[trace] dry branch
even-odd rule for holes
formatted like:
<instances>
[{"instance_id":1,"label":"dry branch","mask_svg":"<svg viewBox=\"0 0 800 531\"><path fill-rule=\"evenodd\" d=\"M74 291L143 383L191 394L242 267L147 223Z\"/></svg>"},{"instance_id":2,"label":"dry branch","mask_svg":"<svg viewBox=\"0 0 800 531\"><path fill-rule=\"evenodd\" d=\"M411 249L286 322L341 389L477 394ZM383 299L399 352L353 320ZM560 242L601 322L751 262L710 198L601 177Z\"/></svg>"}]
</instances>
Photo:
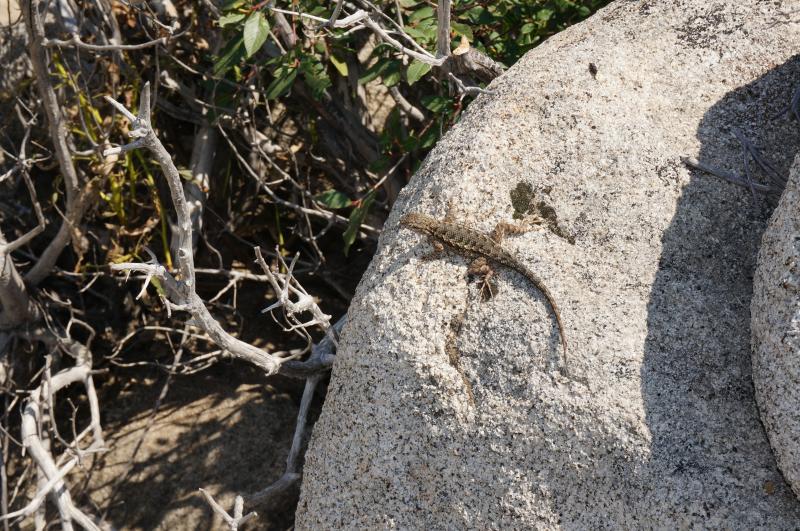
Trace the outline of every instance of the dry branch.
<instances>
[{"instance_id":1,"label":"dry branch","mask_svg":"<svg viewBox=\"0 0 800 531\"><path fill-rule=\"evenodd\" d=\"M187 311L192 317L190 324L202 328L218 346L235 356L250 362L263 369L267 375L275 374L286 360L238 339L227 333L210 313L202 300L196 292L195 271L192 244L192 222L180 175L169 154L152 129L150 118L150 88L147 82L141 92L139 116L134 115L113 99L107 98L112 105L131 121L130 136L135 139L132 143L105 151L105 156L144 147L150 151L160 166L169 186L178 221L174 226L177 251L176 259L180 275L177 279L152 257L149 263L121 263L111 265L112 270L143 273L145 277L144 290L153 278L158 279L160 285L167 295L165 301L168 310ZM324 314L291 275L279 275L266 268L264 273L272 277L271 283L285 295L280 300L291 320L299 312L310 311L314 317L310 322L302 323L295 319L290 329L304 331L305 327L320 326L326 330L329 325L329 317ZM302 298L294 304L288 295L291 290L291 295Z\"/></svg>"},{"instance_id":2,"label":"dry branch","mask_svg":"<svg viewBox=\"0 0 800 531\"><path fill-rule=\"evenodd\" d=\"M54 397L58 391L74 383L80 382L84 384L89 401L91 417L90 426L75 437L68 451L76 462L80 462L83 455L104 450L104 442L100 422L99 405L92 376L91 353L83 346L68 338L56 337L48 330L38 329L26 333L28 339L41 341L52 346L65 349L76 358L76 365L50 377L47 369L41 383L32 393L23 406L21 428L22 442L27 451L36 464L41 478L38 491L32 503L48 494L56 505L60 516L62 529L71 530L73 520L85 529L93 531L100 529L89 516L75 506L68 489L62 478L66 472L62 466L61 470L49 448L49 437L43 430L43 419L45 410L50 418L50 424L54 425L55 421L52 417L54 409ZM79 447L80 442L88 433L92 433L92 442L86 450ZM20 515L25 516L41 507L39 502L25 507Z\"/></svg>"},{"instance_id":3,"label":"dry branch","mask_svg":"<svg viewBox=\"0 0 800 531\"><path fill-rule=\"evenodd\" d=\"M251 512L243 516L243 498L237 495L234 502L234 510L232 516L227 513L214 499L207 491L201 488L200 491L215 514L219 515L226 523L230 531L237 531L242 524L257 516L257 513Z\"/></svg>"},{"instance_id":4,"label":"dry branch","mask_svg":"<svg viewBox=\"0 0 800 531\"><path fill-rule=\"evenodd\" d=\"M66 211L60 227L56 235L24 278L29 285L37 285L49 274L66 245L70 243L88 205L88 191L82 190L81 183L68 146L68 129L61 112L59 103L51 82L48 67L49 62L43 44L46 40L41 10L42 5L39 0L29 0L21 3L22 10L28 34L29 46L29 53L39 92L48 122L51 139L64 182L66 195Z\"/></svg>"},{"instance_id":5,"label":"dry branch","mask_svg":"<svg viewBox=\"0 0 800 531\"><path fill-rule=\"evenodd\" d=\"M3 178L8 178L19 172L22 177L29 194L37 220L37 226L13 241L8 243L0 230L0 307L0 330L7 330L27 322L33 321L38 315L37 309L29 295L23 280L11 258L11 253L25 245L45 229L45 220L28 171L35 161L27 157L27 147L35 117L25 121L18 105L16 110L19 118L25 128L25 132L20 147L15 166Z\"/></svg>"},{"instance_id":6,"label":"dry branch","mask_svg":"<svg viewBox=\"0 0 800 531\"><path fill-rule=\"evenodd\" d=\"M143 49L159 45L165 46L168 42L168 38L164 37L156 39L143 43L131 45L114 44L106 45L99 45L83 42L77 34L73 34L70 39L66 40L52 39L46 39L41 43L45 47L68 47L72 46L92 51L127 51Z\"/></svg>"}]
</instances>

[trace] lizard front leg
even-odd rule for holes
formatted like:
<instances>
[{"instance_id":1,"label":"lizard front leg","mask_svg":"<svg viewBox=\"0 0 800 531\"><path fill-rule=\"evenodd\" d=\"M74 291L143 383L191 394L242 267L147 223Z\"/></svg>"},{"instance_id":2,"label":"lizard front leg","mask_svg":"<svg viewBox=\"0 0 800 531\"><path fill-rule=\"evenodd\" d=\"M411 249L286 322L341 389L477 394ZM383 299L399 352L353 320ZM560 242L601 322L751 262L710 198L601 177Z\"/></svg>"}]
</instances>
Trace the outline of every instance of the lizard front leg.
<instances>
[{"instance_id":1,"label":"lizard front leg","mask_svg":"<svg viewBox=\"0 0 800 531\"><path fill-rule=\"evenodd\" d=\"M431 251L427 252L419 258L424 261L428 261L440 258L443 254L445 250L444 245L440 242L432 238L431 237L430 242L432 247Z\"/></svg>"},{"instance_id":2,"label":"lizard front leg","mask_svg":"<svg viewBox=\"0 0 800 531\"><path fill-rule=\"evenodd\" d=\"M515 235L522 234L541 227L540 226L545 220L537 216L527 221L524 225L508 223L502 221L498 223L490 234L491 239L497 243L500 244L506 235Z\"/></svg>"}]
</instances>

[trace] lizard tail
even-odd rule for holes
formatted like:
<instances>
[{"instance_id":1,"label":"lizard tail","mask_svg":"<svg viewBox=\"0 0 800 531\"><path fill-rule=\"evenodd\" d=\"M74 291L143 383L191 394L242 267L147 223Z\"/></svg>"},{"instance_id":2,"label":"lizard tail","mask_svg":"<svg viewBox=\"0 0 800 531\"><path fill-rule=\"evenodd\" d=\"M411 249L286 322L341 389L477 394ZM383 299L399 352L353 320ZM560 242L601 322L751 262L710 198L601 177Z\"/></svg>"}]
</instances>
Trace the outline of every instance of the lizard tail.
<instances>
[{"instance_id":1,"label":"lizard tail","mask_svg":"<svg viewBox=\"0 0 800 531\"><path fill-rule=\"evenodd\" d=\"M564 368L567 372L567 361L568 345L565 333L564 327L559 310L552 299L548 295L548 299L553 309L559 329L560 336L563 353Z\"/></svg>"},{"instance_id":2,"label":"lizard tail","mask_svg":"<svg viewBox=\"0 0 800 531\"><path fill-rule=\"evenodd\" d=\"M561 345L563 352L563 356L564 370L567 371L567 363L568 343L566 338L565 329L561 316L560 310L552 294L538 276L534 272L527 268L524 268L523 274L536 285L536 286L544 295L550 305L556 320L559 331Z\"/></svg>"}]
</instances>

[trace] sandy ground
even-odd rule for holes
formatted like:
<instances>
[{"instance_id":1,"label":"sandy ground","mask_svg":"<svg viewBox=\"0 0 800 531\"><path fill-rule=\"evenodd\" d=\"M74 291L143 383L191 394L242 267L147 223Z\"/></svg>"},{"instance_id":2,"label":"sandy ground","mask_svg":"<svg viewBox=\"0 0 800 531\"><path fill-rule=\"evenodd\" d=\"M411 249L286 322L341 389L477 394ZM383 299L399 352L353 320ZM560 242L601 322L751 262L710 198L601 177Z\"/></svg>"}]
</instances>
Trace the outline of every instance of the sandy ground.
<instances>
[{"instance_id":1,"label":"sandy ground","mask_svg":"<svg viewBox=\"0 0 800 531\"><path fill-rule=\"evenodd\" d=\"M9 22L16 22L21 16L18 4L16 0L0 0L0 27L4 27L9 25Z\"/></svg>"},{"instance_id":2,"label":"sandy ground","mask_svg":"<svg viewBox=\"0 0 800 531\"><path fill-rule=\"evenodd\" d=\"M205 375L186 376L173 381L166 399L154 417L152 409L165 380L134 385L112 402L107 399L104 404L104 428L110 452L103 455L88 469L74 475L70 482L74 486L87 480L89 500L84 497L79 503L85 507L111 508L106 519L118 529L135 530L168 529L221 529L221 522L212 514L197 488L206 488L224 507L232 508L235 495L255 492L279 478L283 471L291 440L300 394L295 384L284 382L229 384L238 379L232 370L230 378ZM247 529L286 529L291 526L297 493L290 493L286 499L277 501L270 507L258 507L259 518Z\"/></svg>"}]
</instances>

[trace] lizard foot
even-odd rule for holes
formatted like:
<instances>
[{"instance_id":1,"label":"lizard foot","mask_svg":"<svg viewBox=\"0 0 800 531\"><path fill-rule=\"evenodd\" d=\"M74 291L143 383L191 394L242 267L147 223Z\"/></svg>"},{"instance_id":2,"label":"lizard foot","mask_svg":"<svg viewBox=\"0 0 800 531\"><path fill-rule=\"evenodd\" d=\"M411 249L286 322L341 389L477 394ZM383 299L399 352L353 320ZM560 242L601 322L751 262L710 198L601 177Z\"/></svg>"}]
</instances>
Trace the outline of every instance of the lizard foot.
<instances>
[{"instance_id":1,"label":"lizard foot","mask_svg":"<svg viewBox=\"0 0 800 531\"><path fill-rule=\"evenodd\" d=\"M536 216L523 225L519 224L513 224L505 222L499 222L491 233L490 236L492 240L499 244L508 235L516 235L525 233L538 228L545 220Z\"/></svg>"},{"instance_id":2,"label":"lizard foot","mask_svg":"<svg viewBox=\"0 0 800 531\"><path fill-rule=\"evenodd\" d=\"M424 261L428 261L440 258L445 250L443 244L437 241L431 241L432 247L431 251L421 256L420 259Z\"/></svg>"},{"instance_id":3,"label":"lizard foot","mask_svg":"<svg viewBox=\"0 0 800 531\"><path fill-rule=\"evenodd\" d=\"M472 262L468 268L468 275L480 277L481 286L480 291L481 296L484 301L488 301L496 295L498 291L497 286L493 279L494 275L494 271L485 257L479 257Z\"/></svg>"}]
</instances>

